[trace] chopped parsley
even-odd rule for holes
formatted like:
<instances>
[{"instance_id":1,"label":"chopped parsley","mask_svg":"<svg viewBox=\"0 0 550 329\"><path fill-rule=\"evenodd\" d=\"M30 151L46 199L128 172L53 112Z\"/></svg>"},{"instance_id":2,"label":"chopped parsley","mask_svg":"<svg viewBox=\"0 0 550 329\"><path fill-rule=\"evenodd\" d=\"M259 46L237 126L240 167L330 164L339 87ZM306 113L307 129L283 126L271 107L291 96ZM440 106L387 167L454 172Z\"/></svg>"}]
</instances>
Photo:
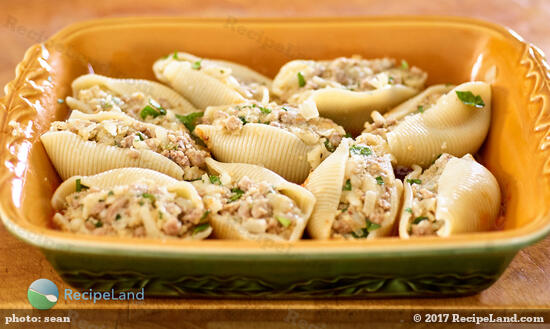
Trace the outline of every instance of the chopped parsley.
<instances>
[{"instance_id":1,"label":"chopped parsley","mask_svg":"<svg viewBox=\"0 0 550 329\"><path fill-rule=\"evenodd\" d=\"M425 111L423 106L422 105L418 105L417 107L417 111L421 113L423 113Z\"/></svg>"},{"instance_id":2,"label":"chopped parsley","mask_svg":"<svg viewBox=\"0 0 550 329\"><path fill-rule=\"evenodd\" d=\"M149 104L158 110L160 116L161 115L166 115L167 112L166 111L160 104L153 99L149 99Z\"/></svg>"},{"instance_id":3,"label":"chopped parsley","mask_svg":"<svg viewBox=\"0 0 550 329\"><path fill-rule=\"evenodd\" d=\"M352 189L352 187L350 179L347 179L343 187L343 190L346 191L351 191Z\"/></svg>"},{"instance_id":4,"label":"chopped parsley","mask_svg":"<svg viewBox=\"0 0 550 329\"><path fill-rule=\"evenodd\" d=\"M151 106L150 105L146 105L142 110L140 113L140 117L145 120L147 116L151 116L154 118L155 118L162 114Z\"/></svg>"},{"instance_id":5,"label":"chopped parsley","mask_svg":"<svg viewBox=\"0 0 550 329\"><path fill-rule=\"evenodd\" d=\"M138 203L141 207L142 206L145 204L143 200L139 200Z\"/></svg>"},{"instance_id":6,"label":"chopped parsley","mask_svg":"<svg viewBox=\"0 0 550 329\"><path fill-rule=\"evenodd\" d=\"M163 219L163 215L162 211L158 211L159 219Z\"/></svg>"},{"instance_id":7,"label":"chopped parsley","mask_svg":"<svg viewBox=\"0 0 550 329\"><path fill-rule=\"evenodd\" d=\"M383 185L384 183L384 181L382 177L380 176L378 176L374 179L376 179L378 185Z\"/></svg>"},{"instance_id":8,"label":"chopped parsley","mask_svg":"<svg viewBox=\"0 0 550 329\"><path fill-rule=\"evenodd\" d=\"M210 183L220 185L222 185L221 181L219 177L215 175L209 175L209 179Z\"/></svg>"},{"instance_id":9,"label":"chopped parsley","mask_svg":"<svg viewBox=\"0 0 550 329\"><path fill-rule=\"evenodd\" d=\"M141 196L144 198L149 199L153 205L154 205L154 204L156 200L155 196L153 194L147 193L143 193Z\"/></svg>"},{"instance_id":10,"label":"chopped parsley","mask_svg":"<svg viewBox=\"0 0 550 329\"><path fill-rule=\"evenodd\" d=\"M412 209L409 207L405 208L405 211L412 214Z\"/></svg>"},{"instance_id":11,"label":"chopped parsley","mask_svg":"<svg viewBox=\"0 0 550 329\"><path fill-rule=\"evenodd\" d=\"M98 221L95 222L94 225L96 228L99 228L103 226L103 222L98 220Z\"/></svg>"},{"instance_id":12,"label":"chopped parsley","mask_svg":"<svg viewBox=\"0 0 550 329\"><path fill-rule=\"evenodd\" d=\"M209 228L210 226L210 224L208 223L203 223L205 224L201 224L194 227L193 234L195 234L203 231Z\"/></svg>"},{"instance_id":13,"label":"chopped parsley","mask_svg":"<svg viewBox=\"0 0 550 329\"><path fill-rule=\"evenodd\" d=\"M240 116L238 117L239 119L242 123L244 125L248 123L245 117L244 116Z\"/></svg>"},{"instance_id":14,"label":"chopped parsley","mask_svg":"<svg viewBox=\"0 0 550 329\"><path fill-rule=\"evenodd\" d=\"M391 76L389 76L388 79L388 84L394 84L394 78Z\"/></svg>"},{"instance_id":15,"label":"chopped parsley","mask_svg":"<svg viewBox=\"0 0 550 329\"><path fill-rule=\"evenodd\" d=\"M424 216L419 216L421 217L416 217L413 221L412 223L414 224L418 224L423 221L426 220L428 220L428 217Z\"/></svg>"},{"instance_id":16,"label":"chopped parsley","mask_svg":"<svg viewBox=\"0 0 550 329\"><path fill-rule=\"evenodd\" d=\"M300 72L298 72L297 75L298 83L299 87L304 87L306 84L306 82L304 77L302 73Z\"/></svg>"},{"instance_id":17,"label":"chopped parsley","mask_svg":"<svg viewBox=\"0 0 550 329\"><path fill-rule=\"evenodd\" d=\"M114 191L111 190L108 192L108 196L110 196L114 195Z\"/></svg>"},{"instance_id":18,"label":"chopped parsley","mask_svg":"<svg viewBox=\"0 0 550 329\"><path fill-rule=\"evenodd\" d=\"M406 60L402 60L401 63L401 68L405 70L408 70L409 69L409 65L407 61Z\"/></svg>"},{"instance_id":19,"label":"chopped parsley","mask_svg":"<svg viewBox=\"0 0 550 329\"><path fill-rule=\"evenodd\" d=\"M116 214L115 219L117 221L121 219L121 215L120 214Z\"/></svg>"},{"instance_id":20,"label":"chopped parsley","mask_svg":"<svg viewBox=\"0 0 550 329\"><path fill-rule=\"evenodd\" d=\"M344 138L350 138L353 136L349 133L346 133L344 136Z\"/></svg>"},{"instance_id":21,"label":"chopped parsley","mask_svg":"<svg viewBox=\"0 0 550 329\"><path fill-rule=\"evenodd\" d=\"M200 219L200 223L201 223L207 219L209 214L210 214L210 210L206 210L203 214Z\"/></svg>"},{"instance_id":22,"label":"chopped parsley","mask_svg":"<svg viewBox=\"0 0 550 329\"><path fill-rule=\"evenodd\" d=\"M60 98L58 100L57 98L57 103L61 104L64 103L64 100Z\"/></svg>"},{"instance_id":23,"label":"chopped parsley","mask_svg":"<svg viewBox=\"0 0 550 329\"><path fill-rule=\"evenodd\" d=\"M195 61L192 65L192 69L199 70L201 69L201 60L197 61Z\"/></svg>"},{"instance_id":24,"label":"chopped parsley","mask_svg":"<svg viewBox=\"0 0 550 329\"><path fill-rule=\"evenodd\" d=\"M324 144L326 149L330 152L334 152L336 148L328 139L325 139Z\"/></svg>"},{"instance_id":25,"label":"chopped parsley","mask_svg":"<svg viewBox=\"0 0 550 329\"><path fill-rule=\"evenodd\" d=\"M81 183L81 179L79 178L77 179L76 180L76 192L81 192L81 191L89 189L89 187Z\"/></svg>"},{"instance_id":26,"label":"chopped parsley","mask_svg":"<svg viewBox=\"0 0 550 329\"><path fill-rule=\"evenodd\" d=\"M182 115L176 114L177 119L182 123L184 124L187 129L191 132L193 132L197 124L196 121L204 115L204 112L194 112L187 115Z\"/></svg>"},{"instance_id":27,"label":"chopped parsley","mask_svg":"<svg viewBox=\"0 0 550 329\"><path fill-rule=\"evenodd\" d=\"M282 226L286 228L287 227L291 224L291 220L282 216L275 216L275 217L279 222Z\"/></svg>"},{"instance_id":28,"label":"chopped parsley","mask_svg":"<svg viewBox=\"0 0 550 329\"><path fill-rule=\"evenodd\" d=\"M362 155L367 156L372 154L372 152L370 148L365 146L356 145L352 145L354 146L351 146L350 151L353 154Z\"/></svg>"},{"instance_id":29,"label":"chopped parsley","mask_svg":"<svg viewBox=\"0 0 550 329\"><path fill-rule=\"evenodd\" d=\"M423 182L419 179L407 179L406 182L410 184L420 184Z\"/></svg>"},{"instance_id":30,"label":"chopped parsley","mask_svg":"<svg viewBox=\"0 0 550 329\"><path fill-rule=\"evenodd\" d=\"M144 135L142 135L144 134L138 131L136 134L138 137L140 141L144 141L145 139Z\"/></svg>"},{"instance_id":31,"label":"chopped parsley","mask_svg":"<svg viewBox=\"0 0 550 329\"><path fill-rule=\"evenodd\" d=\"M172 59L179 60L178 53L176 52L174 52L172 57L174 58Z\"/></svg>"},{"instance_id":32,"label":"chopped parsley","mask_svg":"<svg viewBox=\"0 0 550 329\"><path fill-rule=\"evenodd\" d=\"M357 232L352 232L351 235L355 238L364 238L368 237L369 233L381 227L380 224L378 224L371 222L370 222L367 218L365 227L361 228L361 233L359 234L355 233Z\"/></svg>"},{"instance_id":33,"label":"chopped parsley","mask_svg":"<svg viewBox=\"0 0 550 329\"><path fill-rule=\"evenodd\" d=\"M232 188L231 191L233 193L229 199L229 202L233 202L241 198L244 193L244 191L239 188Z\"/></svg>"},{"instance_id":34,"label":"chopped parsley","mask_svg":"<svg viewBox=\"0 0 550 329\"><path fill-rule=\"evenodd\" d=\"M288 110L286 107L282 106L281 109L285 111L289 111Z\"/></svg>"},{"instance_id":35,"label":"chopped parsley","mask_svg":"<svg viewBox=\"0 0 550 329\"><path fill-rule=\"evenodd\" d=\"M268 114L272 112L272 110L268 108L260 106L259 107L260 111L265 114Z\"/></svg>"},{"instance_id":36,"label":"chopped parsley","mask_svg":"<svg viewBox=\"0 0 550 329\"><path fill-rule=\"evenodd\" d=\"M477 108L482 108L486 105L480 95L475 95L470 91L456 91L457 96L460 101L466 105L468 105Z\"/></svg>"}]
</instances>

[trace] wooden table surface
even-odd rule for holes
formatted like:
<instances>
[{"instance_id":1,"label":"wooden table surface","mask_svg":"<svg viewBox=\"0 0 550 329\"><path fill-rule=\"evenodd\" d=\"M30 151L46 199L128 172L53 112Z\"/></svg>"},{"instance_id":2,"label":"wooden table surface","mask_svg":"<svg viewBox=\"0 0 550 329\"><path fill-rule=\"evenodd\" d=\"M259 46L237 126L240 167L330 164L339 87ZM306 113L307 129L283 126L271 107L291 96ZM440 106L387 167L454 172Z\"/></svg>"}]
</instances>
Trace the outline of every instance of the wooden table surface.
<instances>
[{"instance_id":1,"label":"wooden table surface","mask_svg":"<svg viewBox=\"0 0 550 329\"><path fill-rule=\"evenodd\" d=\"M308 1L289 0L279 1L210 0L188 1L166 0L145 1L141 0L48 1L40 0L1 0L0 5L0 85L4 84L13 78L15 65L21 60L25 50L31 45L42 40L70 23L99 17L126 16L153 16L172 15L210 17L225 17L229 15L238 17L315 16L340 16L418 14L473 16L506 25L550 54L550 1L539 0L507 1L496 0L476 1L472 0L438 1L427 0L407 1L388 0ZM413 308L545 308L550 307L550 237L520 252L498 282L480 294L471 297L444 299L397 299L340 301L279 301L148 299L141 303L126 304L109 302L97 304L101 308L173 308L193 310L231 309L235 310L249 308L286 310L290 308L303 309L325 309L357 310L377 308L390 309ZM23 243L9 234L4 227L0 225L0 308L31 308L25 297L28 285L37 278L48 278L54 281L62 291L66 286L38 250ZM91 306L83 303L71 304L60 301L55 309L83 308ZM10 29L9 22L14 23L26 33L19 33Z\"/></svg>"}]
</instances>

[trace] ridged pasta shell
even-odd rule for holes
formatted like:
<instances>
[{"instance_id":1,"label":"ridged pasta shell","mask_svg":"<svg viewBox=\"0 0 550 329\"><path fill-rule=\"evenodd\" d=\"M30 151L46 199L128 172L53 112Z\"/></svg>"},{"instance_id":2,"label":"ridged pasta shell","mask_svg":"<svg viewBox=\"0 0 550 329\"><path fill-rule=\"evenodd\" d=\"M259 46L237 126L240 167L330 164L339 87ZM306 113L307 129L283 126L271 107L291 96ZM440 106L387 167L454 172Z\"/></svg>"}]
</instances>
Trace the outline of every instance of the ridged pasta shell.
<instances>
[{"instance_id":1,"label":"ridged pasta shell","mask_svg":"<svg viewBox=\"0 0 550 329\"><path fill-rule=\"evenodd\" d=\"M97 85L110 91L117 95L129 96L136 92L141 92L156 100L164 100L170 104L170 109L179 114L185 114L198 111L193 105L178 93L170 88L153 81L138 79L117 79L95 74L86 74L75 79L72 84L73 96L76 98L80 90L90 88ZM68 98L67 103L71 108L75 108L86 112L86 106L82 106L82 102L74 98Z\"/></svg>"},{"instance_id":2,"label":"ridged pasta shell","mask_svg":"<svg viewBox=\"0 0 550 329\"><path fill-rule=\"evenodd\" d=\"M313 239L330 239L331 237L333 223L338 213L338 207L341 198L350 147L351 139L344 139L333 154L332 154L315 169L309 176L305 183L305 187L315 196L317 202L307 228L310 235ZM393 170L389 164L390 168L386 168L390 179L394 185L391 191L390 206L391 204L390 212L384 219L379 228L370 232L366 238L369 239L391 235L393 231L396 217L400 206L403 187L401 181L397 179L393 176Z\"/></svg>"},{"instance_id":3,"label":"ridged pasta shell","mask_svg":"<svg viewBox=\"0 0 550 329\"><path fill-rule=\"evenodd\" d=\"M206 161L208 167L213 173L220 174L225 173L231 177L233 181L238 181L245 176L254 181L263 181L273 185L276 190L294 200L304 216L302 220L296 224L290 238L286 240L274 234L263 234L260 239L262 240L283 241L296 241L300 239L311 214L316 201L314 196L306 189L296 184L291 183L275 173L262 167L254 165L241 163L224 163L208 158ZM214 228L215 235L224 239L258 240L259 238L242 229L238 224L219 215L211 215L211 224Z\"/></svg>"},{"instance_id":4,"label":"ridged pasta shell","mask_svg":"<svg viewBox=\"0 0 550 329\"><path fill-rule=\"evenodd\" d=\"M52 197L51 202L53 208L58 211L62 209L64 205L66 197L70 194L76 192L76 180L80 178L81 184L91 187L93 186L104 189L122 185L128 185L142 182L145 180L154 182L158 185L162 185L166 187L168 191L173 192L180 196L192 201L195 207L201 209L205 208L201 198L191 183L183 181L176 180L168 176L153 170L140 168L121 168L111 170L90 176L73 176L66 180L57 188ZM205 238L211 234L213 228L209 228L186 239L200 240Z\"/></svg>"},{"instance_id":5,"label":"ridged pasta shell","mask_svg":"<svg viewBox=\"0 0 550 329\"><path fill-rule=\"evenodd\" d=\"M91 175L115 168L134 167L153 169L178 179L182 179L185 171L171 160L150 150L126 149L84 140L74 133L67 131L61 131L55 132L51 131L41 135L41 140L47 152L49 157L61 178L66 179L75 175ZM110 119L116 119L128 122L138 122L122 113L112 112L100 112L96 114L87 114L77 111L73 111L69 119L91 119L100 121ZM151 125L155 129L164 129L157 126Z\"/></svg>"},{"instance_id":6,"label":"ridged pasta shell","mask_svg":"<svg viewBox=\"0 0 550 329\"><path fill-rule=\"evenodd\" d=\"M491 86L484 82L468 82L455 87L452 91L440 98L436 104L423 113L409 115L387 134L387 140L392 154L396 157L398 165L409 166L417 164L423 167L428 166L440 153L447 153L457 156L462 156L468 153L475 153L483 142L489 129L491 112ZM458 98L455 91L469 91L476 95L480 95L485 103L484 107L480 109L463 104Z\"/></svg>"},{"instance_id":7,"label":"ridged pasta shell","mask_svg":"<svg viewBox=\"0 0 550 329\"><path fill-rule=\"evenodd\" d=\"M342 186L344 182L346 163L349 151L349 139L343 139L337 149L320 164L309 176L304 184L305 188L311 192L315 197L317 201L307 227L310 236L314 239L321 239L325 240L330 238L332 225L334 221L342 192Z\"/></svg>"},{"instance_id":8,"label":"ridged pasta shell","mask_svg":"<svg viewBox=\"0 0 550 329\"><path fill-rule=\"evenodd\" d=\"M275 172L291 182L300 183L306 178L311 168L307 158L308 146L296 136L282 129L262 124L248 123L237 133L224 132L221 128L211 125L198 125L194 131L206 144L216 159L225 162L246 163L260 165Z\"/></svg>"},{"instance_id":9,"label":"ridged pasta shell","mask_svg":"<svg viewBox=\"0 0 550 329\"><path fill-rule=\"evenodd\" d=\"M501 196L497 180L485 167L475 161L471 155L467 154L461 158L452 157L445 166L437 182L438 190L437 189L435 218L444 222L443 226L436 232L437 236L445 237L461 233L486 231L494 228L496 219L499 213ZM399 224L399 234L401 238L409 238L409 226L413 215L405 210L412 207L413 201L413 195L410 183L405 182L404 191L404 202ZM416 178L420 176L421 169L417 167L415 171L409 174L406 178Z\"/></svg>"},{"instance_id":10,"label":"ridged pasta shell","mask_svg":"<svg viewBox=\"0 0 550 329\"><path fill-rule=\"evenodd\" d=\"M432 97L440 95L444 95L456 87L457 86L445 84L440 84L438 85L434 85L427 88L423 91L417 95L411 98L389 111L384 114L384 118L387 120L393 120L398 121L402 119L408 115L418 111L418 106L423 103L423 101Z\"/></svg>"},{"instance_id":11,"label":"ridged pasta shell","mask_svg":"<svg viewBox=\"0 0 550 329\"><path fill-rule=\"evenodd\" d=\"M208 106L212 106L241 103L246 100L238 91L216 78L198 70L194 69L185 61L181 61L173 59L173 55L159 60L154 63L153 69L157 78L161 81L169 85L188 99L198 108L204 109ZM220 68L232 69L232 76L238 81L254 81L266 85L261 101L269 102L269 86L272 84L270 79L258 73L239 64L213 60L203 59L202 61L213 63L220 66ZM194 55L179 52L176 57L193 62L202 60Z\"/></svg>"},{"instance_id":12,"label":"ridged pasta shell","mask_svg":"<svg viewBox=\"0 0 550 329\"><path fill-rule=\"evenodd\" d=\"M322 117L326 117L343 126L347 131L353 135L358 135L362 131L364 123L370 120L370 116L371 112L376 111L383 113L418 93L417 89L403 85L397 84L382 88L368 91L353 91L345 89L333 88L323 88L309 92L309 97L304 101L311 101L316 105L318 112ZM298 73L308 70L312 61L296 60L288 63L283 66L273 81L272 90L275 95L280 97L288 91L288 85L295 82Z\"/></svg>"}]
</instances>

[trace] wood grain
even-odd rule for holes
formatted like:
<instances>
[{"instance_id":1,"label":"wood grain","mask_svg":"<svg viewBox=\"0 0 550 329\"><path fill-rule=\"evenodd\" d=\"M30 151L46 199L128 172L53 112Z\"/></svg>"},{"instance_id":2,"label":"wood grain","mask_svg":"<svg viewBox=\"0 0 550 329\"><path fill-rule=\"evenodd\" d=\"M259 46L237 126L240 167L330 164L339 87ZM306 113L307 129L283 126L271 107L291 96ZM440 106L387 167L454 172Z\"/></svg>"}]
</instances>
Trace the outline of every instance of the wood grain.
<instances>
[{"instance_id":1,"label":"wood grain","mask_svg":"<svg viewBox=\"0 0 550 329\"><path fill-rule=\"evenodd\" d=\"M39 0L5 0L0 2L0 42L3 50L0 54L0 84L3 85L13 78L15 65L22 59L24 52L30 45L43 40L56 31L73 22L100 17L127 16L173 16L224 17L229 15L238 17L321 16L395 15L400 14L428 14L470 16L495 22L508 26L546 51L550 53L550 2L542 0L505 1L495 0L480 1L472 0L440 1L425 0L407 1L390 0L308 1L253 1L235 0L221 1L209 0L187 1L165 0L148 1L142 0L47 1ZM125 303L101 302L94 306L109 309L122 309L121 317L128 318L133 311L141 309L231 310L260 309L277 309L281 311L290 309L312 310L327 309L354 311L371 309L434 308L464 309L505 308L550 308L550 237L539 243L520 251L510 266L496 284L478 295L462 298L434 299L391 299L346 301L342 300L309 301L289 300L281 301L148 299L140 303ZM4 227L0 228L0 308L31 308L26 299L27 286L37 278L51 278L62 291L66 286L38 250L21 242L9 234ZM55 309L80 309L90 307L89 303L68 303L62 299ZM212 327L240 327L238 322L225 321L225 325ZM146 328L162 327L151 321ZM126 324L118 328L129 328Z\"/></svg>"}]
</instances>

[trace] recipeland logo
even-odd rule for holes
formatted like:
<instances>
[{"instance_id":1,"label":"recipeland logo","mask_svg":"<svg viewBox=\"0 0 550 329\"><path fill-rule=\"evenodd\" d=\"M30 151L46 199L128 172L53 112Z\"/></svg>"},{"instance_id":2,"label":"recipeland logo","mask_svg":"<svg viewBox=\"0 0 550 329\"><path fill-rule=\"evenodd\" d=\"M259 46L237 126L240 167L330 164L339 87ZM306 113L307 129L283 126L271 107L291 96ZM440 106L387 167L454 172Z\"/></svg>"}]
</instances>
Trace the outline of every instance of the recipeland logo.
<instances>
[{"instance_id":1,"label":"recipeland logo","mask_svg":"<svg viewBox=\"0 0 550 329\"><path fill-rule=\"evenodd\" d=\"M136 291L116 291L113 289L110 291L94 291L90 289L87 291L74 291L69 288L65 288L63 294L63 298L67 301L93 301L93 303L103 300L117 301L134 300L144 300L145 294L143 289ZM55 306L59 298L59 294L57 286L51 281L47 279L38 279L29 286L27 294L29 302L34 308L42 310L47 310Z\"/></svg>"},{"instance_id":2,"label":"recipeland logo","mask_svg":"<svg viewBox=\"0 0 550 329\"><path fill-rule=\"evenodd\" d=\"M58 289L56 285L51 281L47 279L39 279L30 284L28 290L27 295L29 302L34 308L42 310L46 310L50 309L55 306L58 300L59 296Z\"/></svg>"}]
</instances>

